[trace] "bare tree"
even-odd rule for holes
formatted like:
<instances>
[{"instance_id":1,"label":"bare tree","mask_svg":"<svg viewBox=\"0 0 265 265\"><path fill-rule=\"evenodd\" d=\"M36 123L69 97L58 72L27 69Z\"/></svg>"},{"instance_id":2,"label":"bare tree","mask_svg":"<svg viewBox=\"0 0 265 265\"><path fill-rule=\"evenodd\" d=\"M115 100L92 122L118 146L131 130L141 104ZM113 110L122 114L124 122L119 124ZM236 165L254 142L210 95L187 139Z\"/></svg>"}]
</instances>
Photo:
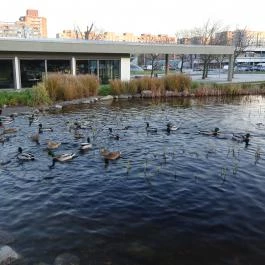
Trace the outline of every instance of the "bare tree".
<instances>
[{"instance_id":1,"label":"bare tree","mask_svg":"<svg viewBox=\"0 0 265 265\"><path fill-rule=\"evenodd\" d=\"M236 29L234 32L233 44L235 47L234 53L233 70L233 75L234 77L234 72L236 61L236 60L240 54L241 56L251 44L253 39L253 38L252 34L249 33L246 28L242 29Z\"/></svg>"},{"instance_id":2,"label":"bare tree","mask_svg":"<svg viewBox=\"0 0 265 265\"><path fill-rule=\"evenodd\" d=\"M85 39L88 40L90 39L90 35L94 26L94 22L93 24L92 22L90 26L87 26L87 30L85 32Z\"/></svg>"},{"instance_id":3,"label":"bare tree","mask_svg":"<svg viewBox=\"0 0 265 265\"><path fill-rule=\"evenodd\" d=\"M196 37L200 39L195 39L196 41L200 40L201 43L199 44L204 45L216 45L216 40L215 36L218 31L220 31L221 27L221 26L220 22L212 22L209 20L200 28L195 28L194 31L194 36L198 36ZM200 58L202 60L203 68L202 79L204 79L208 77L209 64L213 58L213 55L201 55Z\"/></svg>"},{"instance_id":4,"label":"bare tree","mask_svg":"<svg viewBox=\"0 0 265 265\"><path fill-rule=\"evenodd\" d=\"M152 67L151 71L151 75L150 73L151 77L153 77L155 65L156 62L159 57L159 54L150 54L151 58L151 69Z\"/></svg>"}]
</instances>

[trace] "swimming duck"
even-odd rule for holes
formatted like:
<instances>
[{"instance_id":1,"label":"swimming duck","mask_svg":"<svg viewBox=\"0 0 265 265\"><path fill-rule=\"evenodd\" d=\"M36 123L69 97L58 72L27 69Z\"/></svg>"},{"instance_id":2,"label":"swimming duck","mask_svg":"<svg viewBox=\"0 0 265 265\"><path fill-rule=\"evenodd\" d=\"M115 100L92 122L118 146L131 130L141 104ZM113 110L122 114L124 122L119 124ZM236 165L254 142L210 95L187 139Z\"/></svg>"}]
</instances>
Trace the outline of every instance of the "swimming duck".
<instances>
[{"instance_id":1,"label":"swimming duck","mask_svg":"<svg viewBox=\"0 0 265 265\"><path fill-rule=\"evenodd\" d=\"M201 131L200 129L199 133L205 135L214 136L218 136L220 132L218 127L217 126L214 130L209 132L210 131Z\"/></svg>"},{"instance_id":2,"label":"swimming duck","mask_svg":"<svg viewBox=\"0 0 265 265\"><path fill-rule=\"evenodd\" d=\"M27 161L34 160L35 158L33 154L24 152L23 151L21 147L18 148L18 153L17 158L22 161Z\"/></svg>"},{"instance_id":3,"label":"swimming duck","mask_svg":"<svg viewBox=\"0 0 265 265\"><path fill-rule=\"evenodd\" d=\"M4 128L2 135L3 134L10 134L18 132L17 131L17 129L15 128Z\"/></svg>"},{"instance_id":4,"label":"swimming duck","mask_svg":"<svg viewBox=\"0 0 265 265\"><path fill-rule=\"evenodd\" d=\"M37 133L32 135L31 134L30 138L33 142L37 142L35 143L39 145L40 144L39 139L39 133Z\"/></svg>"},{"instance_id":5,"label":"swimming duck","mask_svg":"<svg viewBox=\"0 0 265 265\"><path fill-rule=\"evenodd\" d=\"M151 127L150 128L149 122L146 122L146 130L147 132L151 132L156 133L157 132L157 128Z\"/></svg>"},{"instance_id":6,"label":"swimming duck","mask_svg":"<svg viewBox=\"0 0 265 265\"><path fill-rule=\"evenodd\" d=\"M62 144L58 142L59 143L52 141L48 141L47 144L47 148L50 149L56 149Z\"/></svg>"},{"instance_id":7,"label":"swimming duck","mask_svg":"<svg viewBox=\"0 0 265 265\"><path fill-rule=\"evenodd\" d=\"M113 132L112 128L109 128L110 138L117 140L120 140L120 136L117 134L113 134Z\"/></svg>"},{"instance_id":8,"label":"swimming duck","mask_svg":"<svg viewBox=\"0 0 265 265\"><path fill-rule=\"evenodd\" d=\"M4 126L5 125L12 123L14 120L14 116L10 115L11 116L0 116L0 120Z\"/></svg>"},{"instance_id":9,"label":"swimming duck","mask_svg":"<svg viewBox=\"0 0 265 265\"><path fill-rule=\"evenodd\" d=\"M39 133L46 132L44 131L53 132L53 128L43 128L42 124L41 123L37 126L39 126Z\"/></svg>"},{"instance_id":10,"label":"swimming duck","mask_svg":"<svg viewBox=\"0 0 265 265\"><path fill-rule=\"evenodd\" d=\"M250 134L248 133L244 135L237 134L233 134L232 139L233 140L239 142L245 142L247 146L249 144L250 138Z\"/></svg>"},{"instance_id":11,"label":"swimming duck","mask_svg":"<svg viewBox=\"0 0 265 265\"><path fill-rule=\"evenodd\" d=\"M84 135L77 130L75 130L74 136L77 140L78 139L84 138Z\"/></svg>"},{"instance_id":12,"label":"swimming duck","mask_svg":"<svg viewBox=\"0 0 265 265\"><path fill-rule=\"evenodd\" d=\"M0 136L0 143L4 144L6 141L9 141L9 137L2 135L4 136Z\"/></svg>"},{"instance_id":13,"label":"swimming duck","mask_svg":"<svg viewBox=\"0 0 265 265\"><path fill-rule=\"evenodd\" d=\"M53 160L52 165L50 165L50 168L54 167L55 163L58 162L66 162L73 159L73 158L77 156L76 155L75 153L65 153L57 155L56 155L50 150L49 149L48 155L52 156Z\"/></svg>"},{"instance_id":14,"label":"swimming duck","mask_svg":"<svg viewBox=\"0 0 265 265\"><path fill-rule=\"evenodd\" d=\"M121 152L120 151L116 151L110 152L109 151L105 149L101 149L100 154L101 152L101 154L104 158L106 160L115 160L119 158L120 158L121 154Z\"/></svg>"},{"instance_id":15,"label":"swimming duck","mask_svg":"<svg viewBox=\"0 0 265 265\"><path fill-rule=\"evenodd\" d=\"M34 114L32 114L32 115L28 117L29 121L29 126L31 126L33 122L38 122L39 121L39 117Z\"/></svg>"},{"instance_id":16,"label":"swimming duck","mask_svg":"<svg viewBox=\"0 0 265 265\"><path fill-rule=\"evenodd\" d=\"M170 123L167 123L167 131L174 131L178 130L178 127L177 126L172 124L173 123L168 122Z\"/></svg>"},{"instance_id":17,"label":"swimming duck","mask_svg":"<svg viewBox=\"0 0 265 265\"><path fill-rule=\"evenodd\" d=\"M90 142L90 137L88 137L87 140L87 142L81 143L81 145L79 149L81 151L85 151L92 148L92 144Z\"/></svg>"}]
</instances>

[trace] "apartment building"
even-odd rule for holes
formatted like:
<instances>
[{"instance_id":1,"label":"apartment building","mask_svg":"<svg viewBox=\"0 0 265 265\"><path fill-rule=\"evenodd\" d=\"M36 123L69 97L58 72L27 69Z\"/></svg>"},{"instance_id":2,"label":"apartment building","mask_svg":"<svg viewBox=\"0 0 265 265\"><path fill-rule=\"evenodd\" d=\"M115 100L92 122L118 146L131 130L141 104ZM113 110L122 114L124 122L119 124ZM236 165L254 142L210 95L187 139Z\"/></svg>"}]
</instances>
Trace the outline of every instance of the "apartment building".
<instances>
[{"instance_id":1,"label":"apartment building","mask_svg":"<svg viewBox=\"0 0 265 265\"><path fill-rule=\"evenodd\" d=\"M18 21L12 22L0 22L0 37L6 37L27 38L46 38L47 36L47 19L44 17L40 17L37 10L28 9L25 16L21 16Z\"/></svg>"},{"instance_id":2,"label":"apartment building","mask_svg":"<svg viewBox=\"0 0 265 265\"><path fill-rule=\"evenodd\" d=\"M118 34L113 32L97 32L93 31L89 32L89 34L85 31L86 32L81 32L79 28L78 29L70 30L64 30L60 33L56 33L56 38L69 39L82 39L97 40L114 41L133 42L154 43L176 43L176 38L173 36L169 36L165 34L160 34L156 35L148 34L135 35L132 33L125 32L127 33Z\"/></svg>"}]
</instances>

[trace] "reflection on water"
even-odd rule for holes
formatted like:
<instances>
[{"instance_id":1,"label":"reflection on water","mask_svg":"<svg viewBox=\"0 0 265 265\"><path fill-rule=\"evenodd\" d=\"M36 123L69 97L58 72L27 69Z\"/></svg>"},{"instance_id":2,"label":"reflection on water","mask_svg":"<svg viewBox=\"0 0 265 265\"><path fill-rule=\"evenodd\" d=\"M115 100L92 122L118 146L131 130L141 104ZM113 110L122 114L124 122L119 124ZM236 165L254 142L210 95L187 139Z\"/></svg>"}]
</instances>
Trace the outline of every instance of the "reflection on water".
<instances>
[{"instance_id":1,"label":"reflection on water","mask_svg":"<svg viewBox=\"0 0 265 265\"><path fill-rule=\"evenodd\" d=\"M60 253L71 253L79 257L81 264L215 264L262 264L265 259L265 203L264 157L265 103L264 97L253 97L220 98L149 100L141 100L97 103L96 105L68 107L63 112L43 115L39 120L44 126L52 127L54 131L40 133L40 146L30 140L30 136L38 131L38 123L33 123L30 127L26 116L19 116L8 126L19 128L17 134L1 146L0 189L0 230L10 232L15 238L11 246L26 259L27 264L33 264L41 261L51 264ZM62 143L55 153L74 152L79 155L68 163L58 163L51 169L52 158L48 156L46 148L48 139ZM100 153L101 147L113 151L121 151L122 157L106 164ZM35 155L36 161L20 163L16 157L19 146ZM250 133L251 137L249 146L231 140L232 133ZM77 149L89 136L93 145L93 149L81 154ZM197 132L201 130L211 130L218 126L223 137L205 136ZM70 126L82 127L77 130L84 135L84 139L76 139ZM165 126L170 122L177 126L179 130L168 133ZM146 132L146 122L157 129L157 133ZM109 127L120 136L119 141L110 136Z\"/></svg>"}]
</instances>

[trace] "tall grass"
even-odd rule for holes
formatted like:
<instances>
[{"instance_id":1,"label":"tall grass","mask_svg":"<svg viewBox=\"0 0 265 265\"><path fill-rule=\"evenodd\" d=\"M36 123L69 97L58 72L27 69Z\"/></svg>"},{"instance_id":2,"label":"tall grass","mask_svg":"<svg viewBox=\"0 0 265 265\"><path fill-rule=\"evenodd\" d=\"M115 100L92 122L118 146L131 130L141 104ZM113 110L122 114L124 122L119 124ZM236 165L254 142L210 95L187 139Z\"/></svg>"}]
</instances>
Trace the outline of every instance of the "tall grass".
<instances>
[{"instance_id":1,"label":"tall grass","mask_svg":"<svg viewBox=\"0 0 265 265\"><path fill-rule=\"evenodd\" d=\"M47 78L44 80L44 84L52 101L58 101L71 100L90 96L94 96L98 94L99 86L99 82L95 75L80 75L76 76L63 74L49 74Z\"/></svg>"}]
</instances>

